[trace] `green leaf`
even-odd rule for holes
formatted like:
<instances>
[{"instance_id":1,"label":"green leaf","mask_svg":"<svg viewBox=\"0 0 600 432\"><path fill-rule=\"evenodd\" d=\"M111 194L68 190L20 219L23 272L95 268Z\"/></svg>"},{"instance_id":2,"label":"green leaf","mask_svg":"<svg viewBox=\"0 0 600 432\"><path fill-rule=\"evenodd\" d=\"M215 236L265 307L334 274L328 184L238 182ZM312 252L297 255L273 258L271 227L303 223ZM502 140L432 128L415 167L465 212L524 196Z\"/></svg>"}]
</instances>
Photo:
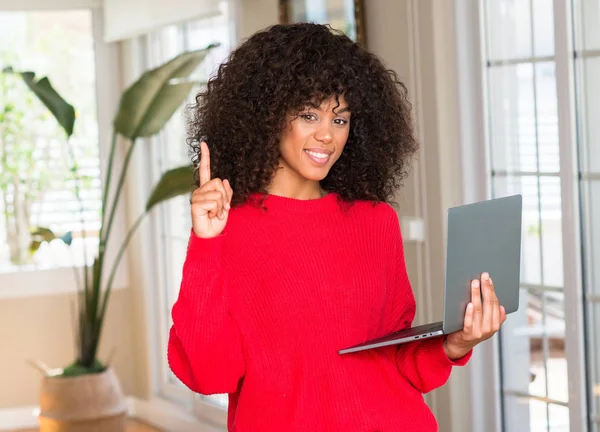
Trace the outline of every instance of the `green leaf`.
<instances>
[{"instance_id":1,"label":"green leaf","mask_svg":"<svg viewBox=\"0 0 600 432\"><path fill-rule=\"evenodd\" d=\"M16 72L21 76L25 83L38 98L49 110L66 133L68 138L73 134L75 118L75 111L74 107L65 101L54 88L47 77L42 78L36 82L35 77L35 73L27 71L25 72ZM12 68L5 68L3 72L15 73Z\"/></svg>"},{"instance_id":2,"label":"green leaf","mask_svg":"<svg viewBox=\"0 0 600 432\"><path fill-rule=\"evenodd\" d=\"M30 253L33 254L40 248L42 242L37 240L32 240L30 244L29 249Z\"/></svg>"},{"instance_id":3,"label":"green leaf","mask_svg":"<svg viewBox=\"0 0 600 432\"><path fill-rule=\"evenodd\" d=\"M56 236L53 231L48 228L44 227L39 227L31 233L32 238L39 239L37 240L50 242L56 238Z\"/></svg>"},{"instance_id":4,"label":"green leaf","mask_svg":"<svg viewBox=\"0 0 600 432\"><path fill-rule=\"evenodd\" d=\"M149 137L159 132L169 120L175 112L185 101L193 87L193 83L181 83L163 87L156 97L155 102L149 107L144 121L140 126L137 132L137 136L142 137Z\"/></svg>"},{"instance_id":5,"label":"green leaf","mask_svg":"<svg viewBox=\"0 0 600 432\"><path fill-rule=\"evenodd\" d=\"M107 369L101 362L96 359L91 367L87 367L77 362L70 365L63 370L62 376L67 377L71 377L104 372L103 371Z\"/></svg>"},{"instance_id":6,"label":"green leaf","mask_svg":"<svg viewBox=\"0 0 600 432\"><path fill-rule=\"evenodd\" d=\"M31 253L35 253L39 248L43 242L50 242L55 239L59 239L63 241L66 245L70 246L73 239L72 234L70 231L59 237L51 230L45 227L39 227L31 233L32 240L29 248Z\"/></svg>"},{"instance_id":7,"label":"green leaf","mask_svg":"<svg viewBox=\"0 0 600 432\"><path fill-rule=\"evenodd\" d=\"M176 110L186 99L194 83L171 83L175 79L187 78L199 65L212 47L205 49L183 53L170 61L156 68L146 72L124 92L121 98L118 111L114 120L114 128L120 134L130 139L152 136L160 130Z\"/></svg>"},{"instance_id":8,"label":"green leaf","mask_svg":"<svg viewBox=\"0 0 600 432\"><path fill-rule=\"evenodd\" d=\"M164 173L152 192L146 204L146 212L150 211L155 205L172 198L190 192L193 184L193 172L194 170L192 166L183 166L168 171Z\"/></svg>"}]
</instances>

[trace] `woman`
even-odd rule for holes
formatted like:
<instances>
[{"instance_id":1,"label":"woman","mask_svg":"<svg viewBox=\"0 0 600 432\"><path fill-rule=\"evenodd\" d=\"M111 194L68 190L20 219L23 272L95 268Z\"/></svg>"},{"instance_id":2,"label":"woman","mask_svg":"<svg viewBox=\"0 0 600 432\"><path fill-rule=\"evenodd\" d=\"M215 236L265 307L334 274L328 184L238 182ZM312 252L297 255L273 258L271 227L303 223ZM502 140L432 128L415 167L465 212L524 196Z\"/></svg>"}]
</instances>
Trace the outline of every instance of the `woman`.
<instances>
[{"instance_id":1,"label":"woman","mask_svg":"<svg viewBox=\"0 0 600 432\"><path fill-rule=\"evenodd\" d=\"M191 198L192 225L179 298L173 308L168 357L173 373L193 391L205 394L229 393L228 429L235 432L304 431L426 432L437 430L437 423L421 395L445 384L454 365L465 365L474 346L496 333L505 317L488 278L483 277L483 308L478 281L473 281L472 302L467 309L463 331L439 338L340 356L337 350L411 326L415 313L415 301L405 267L402 240L397 215L389 204L417 147L411 126L410 107L403 84L375 56L328 27L309 23L271 27L252 36L233 52L198 97L191 123L191 144L195 163L199 163L197 186Z\"/></svg>"}]
</instances>

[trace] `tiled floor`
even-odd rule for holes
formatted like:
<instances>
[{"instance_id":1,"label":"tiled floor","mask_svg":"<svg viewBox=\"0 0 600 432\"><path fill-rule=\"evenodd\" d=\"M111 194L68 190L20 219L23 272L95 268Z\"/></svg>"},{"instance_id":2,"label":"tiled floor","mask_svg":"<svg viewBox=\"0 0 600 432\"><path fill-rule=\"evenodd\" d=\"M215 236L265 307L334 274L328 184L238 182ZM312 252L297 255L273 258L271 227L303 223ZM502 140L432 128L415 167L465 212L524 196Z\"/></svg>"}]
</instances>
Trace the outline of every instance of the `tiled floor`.
<instances>
[{"instance_id":1,"label":"tiled floor","mask_svg":"<svg viewBox=\"0 0 600 432\"><path fill-rule=\"evenodd\" d=\"M136 420L130 420L127 427L127 432L161 432L160 430L150 426L146 424ZM38 432L38 429L31 429L27 430L23 430L13 431L11 432Z\"/></svg>"}]
</instances>

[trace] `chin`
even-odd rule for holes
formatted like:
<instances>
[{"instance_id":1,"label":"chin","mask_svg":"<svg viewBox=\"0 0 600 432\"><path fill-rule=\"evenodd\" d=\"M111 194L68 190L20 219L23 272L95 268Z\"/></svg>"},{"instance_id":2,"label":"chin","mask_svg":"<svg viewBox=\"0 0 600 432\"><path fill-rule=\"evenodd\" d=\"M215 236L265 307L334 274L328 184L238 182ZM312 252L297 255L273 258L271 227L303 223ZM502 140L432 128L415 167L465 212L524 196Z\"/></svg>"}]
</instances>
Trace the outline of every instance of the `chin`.
<instances>
[{"instance_id":1,"label":"chin","mask_svg":"<svg viewBox=\"0 0 600 432\"><path fill-rule=\"evenodd\" d=\"M304 171L300 174L307 180L314 181L319 181L319 182L326 178L326 177L329 173L329 169L323 169L316 171L312 170L308 171Z\"/></svg>"}]
</instances>

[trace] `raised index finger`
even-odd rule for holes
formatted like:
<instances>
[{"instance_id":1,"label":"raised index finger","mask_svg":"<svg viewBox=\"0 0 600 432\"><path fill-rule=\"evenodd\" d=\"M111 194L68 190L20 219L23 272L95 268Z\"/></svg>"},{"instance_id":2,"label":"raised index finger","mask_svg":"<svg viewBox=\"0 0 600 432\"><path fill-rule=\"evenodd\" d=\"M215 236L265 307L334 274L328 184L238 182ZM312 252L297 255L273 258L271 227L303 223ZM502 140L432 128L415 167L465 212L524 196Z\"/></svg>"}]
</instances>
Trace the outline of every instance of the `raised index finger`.
<instances>
[{"instance_id":1,"label":"raised index finger","mask_svg":"<svg viewBox=\"0 0 600 432\"><path fill-rule=\"evenodd\" d=\"M210 168L210 155L208 147L206 142L202 141L200 147L201 151L200 170L199 168L200 174L200 187L210 181L211 177Z\"/></svg>"}]
</instances>

